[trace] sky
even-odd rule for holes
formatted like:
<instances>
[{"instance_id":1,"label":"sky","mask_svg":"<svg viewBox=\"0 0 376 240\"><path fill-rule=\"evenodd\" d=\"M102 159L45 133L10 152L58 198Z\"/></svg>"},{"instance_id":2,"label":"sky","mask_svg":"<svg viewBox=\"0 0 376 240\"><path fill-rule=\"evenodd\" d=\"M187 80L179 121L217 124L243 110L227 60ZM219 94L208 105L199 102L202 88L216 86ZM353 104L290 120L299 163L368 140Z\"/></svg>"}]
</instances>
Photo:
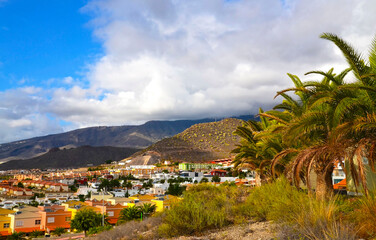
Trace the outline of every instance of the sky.
<instances>
[{"instance_id":1,"label":"sky","mask_svg":"<svg viewBox=\"0 0 376 240\"><path fill-rule=\"evenodd\" d=\"M210 117L225 117L257 113L259 106L266 110L277 104L280 99L274 99L276 92L293 85L286 73L296 74L303 80L316 80L319 76L303 76L307 72L313 70L327 71L334 66L335 73L344 70L347 65L340 53L331 42L318 38L320 34L326 32L335 33L349 42L365 55L376 32L376 2L364 0L267 0L77 0L0 0L0 143L13 141L85 127L139 124L152 120L196 119Z\"/></svg>"}]
</instances>

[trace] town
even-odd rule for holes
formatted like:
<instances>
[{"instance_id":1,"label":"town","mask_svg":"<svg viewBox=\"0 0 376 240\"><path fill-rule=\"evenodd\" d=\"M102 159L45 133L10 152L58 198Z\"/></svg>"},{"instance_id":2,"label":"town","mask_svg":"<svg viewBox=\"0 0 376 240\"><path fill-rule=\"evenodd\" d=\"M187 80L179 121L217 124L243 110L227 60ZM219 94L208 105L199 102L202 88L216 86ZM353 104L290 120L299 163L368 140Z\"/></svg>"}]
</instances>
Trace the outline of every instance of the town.
<instances>
[{"instance_id":1,"label":"town","mask_svg":"<svg viewBox=\"0 0 376 240\"><path fill-rule=\"evenodd\" d=\"M63 229L67 232L71 231L70 223L78 211L85 209L91 209L98 213L105 215L107 224L116 225L119 221L121 211L125 208L147 204L155 205L155 211L159 212L169 208L172 201L178 200L184 190L195 184L205 182L217 185L224 183L253 187L261 183L255 172L244 170L240 172L233 172L232 159L221 159L205 163L172 163L166 160L164 164L148 165L127 165L128 160L113 162L94 167L74 169L56 169L10 170L1 172L0 193L1 202L0 207L0 235L5 236L18 232L29 234L36 232L48 235L59 229Z\"/></svg>"}]
</instances>

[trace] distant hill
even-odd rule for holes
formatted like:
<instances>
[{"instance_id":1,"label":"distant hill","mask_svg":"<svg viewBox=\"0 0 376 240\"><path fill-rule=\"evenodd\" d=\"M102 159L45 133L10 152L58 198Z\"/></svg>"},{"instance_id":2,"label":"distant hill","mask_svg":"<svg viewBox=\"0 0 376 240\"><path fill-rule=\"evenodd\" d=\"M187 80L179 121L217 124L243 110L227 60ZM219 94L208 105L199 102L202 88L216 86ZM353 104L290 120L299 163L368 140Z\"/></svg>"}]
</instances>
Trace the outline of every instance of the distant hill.
<instances>
[{"instance_id":1,"label":"distant hill","mask_svg":"<svg viewBox=\"0 0 376 240\"><path fill-rule=\"evenodd\" d=\"M198 120L157 121L149 121L142 125L128 126L113 126L107 127L105 126L84 128L62 133L22 140L9 143L0 144L0 163L11 160L22 159L29 159L43 154L54 148L58 147L73 148L86 145L93 146L104 146L123 147L143 149L153 144L162 139L174 136L195 124L211 122L215 119L200 119ZM248 120L252 116L240 116L239 119Z\"/></svg>"},{"instance_id":2,"label":"distant hill","mask_svg":"<svg viewBox=\"0 0 376 240\"><path fill-rule=\"evenodd\" d=\"M100 147L83 146L75 148L69 149L65 149L53 148L48 152L40 156L34 158L23 160L12 160L2 164L0 164L0 170L19 169L27 169L38 168L42 169L47 168L66 168L83 167L89 164L95 165L99 165L104 163L108 160L118 161L127 157L128 157L137 151L137 149L131 148L105 147Z\"/></svg>"},{"instance_id":3,"label":"distant hill","mask_svg":"<svg viewBox=\"0 0 376 240\"><path fill-rule=\"evenodd\" d=\"M198 123L214 121L212 119L202 119L198 120L159 121L150 121L144 124L137 126L123 126L101 127L92 127L80 129L63 133L34 138L2 144L0 144L0 162L17 159L29 159L47 152L52 148L61 147L69 148L87 145L94 146L102 146L125 147L142 149L164 138L173 136L183 131L193 125Z\"/></svg>"},{"instance_id":4,"label":"distant hill","mask_svg":"<svg viewBox=\"0 0 376 240\"><path fill-rule=\"evenodd\" d=\"M202 123L194 125L182 132L172 137L164 139L141 151L134 154L131 158L134 159L139 163L140 156L145 156L149 152L153 152L159 154L162 160L167 160L183 162L183 161L192 162L202 162L217 159L231 157L230 152L240 140L238 136L232 135L236 128L242 124L241 120L232 118L228 118L217 122ZM148 164L154 164L151 160ZM133 164L133 160L132 160L131 164Z\"/></svg>"}]
</instances>

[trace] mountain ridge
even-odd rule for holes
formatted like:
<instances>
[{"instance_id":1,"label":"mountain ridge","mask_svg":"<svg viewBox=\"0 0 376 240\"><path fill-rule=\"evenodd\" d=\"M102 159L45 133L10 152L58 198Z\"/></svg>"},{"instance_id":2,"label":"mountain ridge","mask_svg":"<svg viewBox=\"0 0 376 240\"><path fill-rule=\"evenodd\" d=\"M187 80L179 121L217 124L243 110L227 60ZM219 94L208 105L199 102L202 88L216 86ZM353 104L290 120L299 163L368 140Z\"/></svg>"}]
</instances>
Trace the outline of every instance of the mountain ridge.
<instances>
[{"instance_id":1,"label":"mountain ridge","mask_svg":"<svg viewBox=\"0 0 376 240\"><path fill-rule=\"evenodd\" d=\"M162 139L170 137L175 135L196 124L214 121L214 119L208 118L192 120L161 121L157 120L149 121L143 124L139 125L109 126L102 126L77 129L67 132L42 136L0 144L0 162L5 162L11 160L24 159L28 159L42 155L52 148L69 146L70 148L88 145L91 146L104 146L123 147L143 149L153 144ZM250 118L250 116L239 116L240 119Z\"/></svg>"},{"instance_id":2,"label":"mountain ridge","mask_svg":"<svg viewBox=\"0 0 376 240\"><path fill-rule=\"evenodd\" d=\"M38 168L42 169L51 168L59 169L63 168L67 168L84 167L90 165L99 165L105 163L106 160L118 161L127 157L131 155L137 151L137 149L131 148L123 148L107 146L94 147L90 146L81 146L76 148L66 149L52 148L46 153L36 157L30 159L22 160L11 160L0 165L0 170L21 169L29 169Z\"/></svg>"}]
</instances>

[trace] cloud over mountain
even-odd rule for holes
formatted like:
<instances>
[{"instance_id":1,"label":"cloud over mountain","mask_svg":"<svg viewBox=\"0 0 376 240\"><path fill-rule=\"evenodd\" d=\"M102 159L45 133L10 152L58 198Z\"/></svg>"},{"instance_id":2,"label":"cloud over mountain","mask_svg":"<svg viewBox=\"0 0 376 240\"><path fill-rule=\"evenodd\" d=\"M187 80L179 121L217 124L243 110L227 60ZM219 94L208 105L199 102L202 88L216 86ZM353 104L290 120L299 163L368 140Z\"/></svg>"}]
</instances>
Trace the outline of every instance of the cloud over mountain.
<instances>
[{"instance_id":1,"label":"cloud over mountain","mask_svg":"<svg viewBox=\"0 0 376 240\"><path fill-rule=\"evenodd\" d=\"M28 107L14 116L12 129L19 129L21 125L34 124L41 118L51 115L46 121L65 120L74 126L115 125L139 122L154 119L177 119L224 116L255 113L260 106L268 108L277 102L272 99L276 92L291 85L286 73L289 72L301 76L306 72L319 69L325 71L334 66L336 72L342 71L347 65L331 43L317 38L323 32L333 32L350 41L366 53L367 47L376 31L376 8L376 4L363 0L323 1L293 0L253 1L237 0L232 1L214 0L201 1L195 0L186 1L148 0L127 1L119 0L91 0L82 10L83 14L88 14L93 17L89 25L93 30L94 37L101 41L105 53L89 65L85 78L88 84L80 84L69 76L64 81L68 87L51 90L47 93L42 93L35 99L29 94L16 101L9 101L13 107L22 105L19 101L28 102ZM12 92L1 93L1 96L17 94L17 89ZM43 128L33 127L43 133ZM0 110L5 107L0 102Z\"/></svg>"}]
</instances>

